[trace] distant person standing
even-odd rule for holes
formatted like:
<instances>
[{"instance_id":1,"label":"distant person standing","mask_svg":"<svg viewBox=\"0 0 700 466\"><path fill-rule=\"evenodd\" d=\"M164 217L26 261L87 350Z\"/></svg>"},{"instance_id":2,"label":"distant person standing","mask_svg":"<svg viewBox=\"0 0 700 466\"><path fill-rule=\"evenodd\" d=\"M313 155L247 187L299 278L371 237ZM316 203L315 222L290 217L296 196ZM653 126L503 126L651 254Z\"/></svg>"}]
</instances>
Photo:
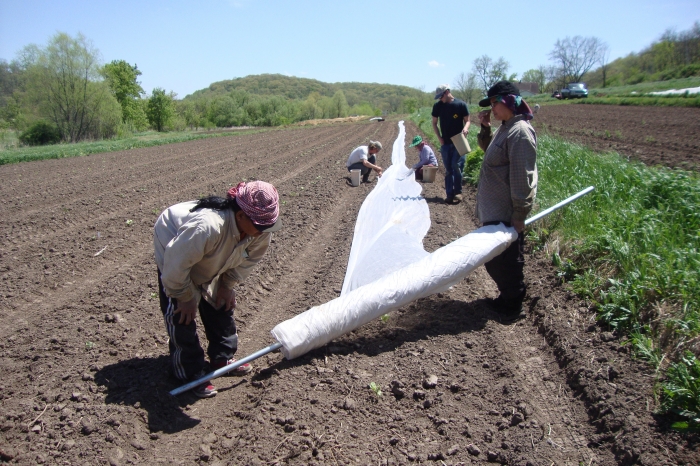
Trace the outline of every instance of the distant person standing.
<instances>
[{"instance_id":1,"label":"distant person standing","mask_svg":"<svg viewBox=\"0 0 700 466\"><path fill-rule=\"evenodd\" d=\"M352 170L357 169L361 170L362 178L362 182L369 183L369 175L372 170L374 170L380 178L382 174L382 168L376 164L376 155L382 148L380 141L374 141L370 140L369 144L365 146L359 146L352 151L346 163L346 166L349 172Z\"/></svg>"},{"instance_id":2,"label":"distant person standing","mask_svg":"<svg viewBox=\"0 0 700 466\"><path fill-rule=\"evenodd\" d=\"M468 107L464 101L457 99L451 94L449 85L445 84L437 87L434 98L439 100L434 104L432 111L432 125L441 145L440 150L445 168L445 183L446 197L445 202L449 204L462 202L462 175L458 165L460 156L451 138L461 132L466 138L470 124ZM438 130L438 119L440 127Z\"/></svg>"},{"instance_id":3,"label":"distant person standing","mask_svg":"<svg viewBox=\"0 0 700 466\"><path fill-rule=\"evenodd\" d=\"M412 167L415 171L415 180L423 180L423 167L427 166L430 167L437 167L438 163L435 154L431 147L427 145L420 135L416 135L413 139L409 147L416 147L419 153L419 162Z\"/></svg>"},{"instance_id":4,"label":"distant person standing","mask_svg":"<svg viewBox=\"0 0 700 466\"><path fill-rule=\"evenodd\" d=\"M491 106L491 110L482 111L478 114L481 126L477 139L480 147L485 151L479 179L476 208L478 217L483 226L501 224L514 227L518 234L518 239L501 254L485 264L485 268L498 287L500 294L494 303L503 323L510 322L520 317L526 290L524 279L524 237L525 219L532 208L536 193L538 178L536 162L537 139L535 131L530 122L533 117L531 109L521 97L519 89L509 81L499 81L487 91L487 97L479 102L480 107ZM492 135L491 114L502 123Z\"/></svg>"}]
</instances>

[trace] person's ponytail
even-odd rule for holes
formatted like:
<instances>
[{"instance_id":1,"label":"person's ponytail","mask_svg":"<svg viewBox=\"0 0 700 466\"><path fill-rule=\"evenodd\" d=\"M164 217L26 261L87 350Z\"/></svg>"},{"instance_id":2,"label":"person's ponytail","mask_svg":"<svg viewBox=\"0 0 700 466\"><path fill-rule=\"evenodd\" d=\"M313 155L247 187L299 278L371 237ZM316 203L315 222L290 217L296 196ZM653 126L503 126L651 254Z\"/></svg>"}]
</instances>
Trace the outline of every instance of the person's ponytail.
<instances>
[{"instance_id":1,"label":"person's ponytail","mask_svg":"<svg viewBox=\"0 0 700 466\"><path fill-rule=\"evenodd\" d=\"M205 197L198 200L196 205L189 212L194 212L200 209L204 208L208 208L221 211L230 209L236 212L241 210L235 198L223 198L216 196L208 196L210 197Z\"/></svg>"}]
</instances>

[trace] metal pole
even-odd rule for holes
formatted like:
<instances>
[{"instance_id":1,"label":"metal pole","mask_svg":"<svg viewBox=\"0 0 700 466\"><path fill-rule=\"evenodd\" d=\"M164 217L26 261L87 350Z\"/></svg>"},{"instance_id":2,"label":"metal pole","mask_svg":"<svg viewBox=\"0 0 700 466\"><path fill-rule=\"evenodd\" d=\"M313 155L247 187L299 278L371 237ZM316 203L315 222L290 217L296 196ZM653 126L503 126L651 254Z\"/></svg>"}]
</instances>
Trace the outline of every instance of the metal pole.
<instances>
[{"instance_id":1,"label":"metal pole","mask_svg":"<svg viewBox=\"0 0 700 466\"><path fill-rule=\"evenodd\" d=\"M570 197L545 210L530 218L525 221L525 225L528 225L542 218L556 210L573 201L585 195L594 190L594 186L589 186L589 187Z\"/></svg>"},{"instance_id":2,"label":"metal pole","mask_svg":"<svg viewBox=\"0 0 700 466\"><path fill-rule=\"evenodd\" d=\"M259 351L239 360L232 364L223 367L194 381L188 383L169 392L172 395L177 395L213 379L221 376L228 372L237 368L244 364L254 360L266 354L274 351L282 347L281 343L276 343Z\"/></svg>"},{"instance_id":3,"label":"metal pole","mask_svg":"<svg viewBox=\"0 0 700 466\"><path fill-rule=\"evenodd\" d=\"M264 355L272 352L282 347L282 343L276 343L237 361L234 364L228 365L202 377L194 381L188 383L169 392L172 395L177 395L206 382L221 376L239 367L244 364L252 361ZM578 193L541 212L525 221L526 225L538 220L569 203L592 191L595 187L591 186Z\"/></svg>"}]
</instances>

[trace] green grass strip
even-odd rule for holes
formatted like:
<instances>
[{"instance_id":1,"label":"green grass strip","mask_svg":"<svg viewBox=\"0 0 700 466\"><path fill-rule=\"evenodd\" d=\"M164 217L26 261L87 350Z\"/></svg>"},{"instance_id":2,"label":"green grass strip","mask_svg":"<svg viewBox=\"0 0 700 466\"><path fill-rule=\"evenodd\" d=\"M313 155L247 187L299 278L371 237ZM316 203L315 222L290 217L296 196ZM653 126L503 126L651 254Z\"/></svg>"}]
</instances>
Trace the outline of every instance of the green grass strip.
<instances>
[{"instance_id":1,"label":"green grass strip","mask_svg":"<svg viewBox=\"0 0 700 466\"><path fill-rule=\"evenodd\" d=\"M689 350L700 333L700 181L697 172L647 167L640 163L627 161L616 153L597 153L586 148L546 134L538 134L538 193L534 214L591 185L596 188L593 192L536 223L529 233L530 241L550 254L562 280L567 281L576 293L592 302L597 309L599 320L626 334L637 355L666 370L666 379L661 383L662 410L678 413L684 419L675 425L680 429L697 429L700 425L700 361ZM473 165L465 167L465 180L477 181L481 154L476 149L470 156ZM426 117L426 108L410 117L429 135L433 128Z\"/></svg>"},{"instance_id":2,"label":"green grass strip","mask_svg":"<svg viewBox=\"0 0 700 466\"><path fill-rule=\"evenodd\" d=\"M590 185L596 186L596 191L575 203L562 215L549 218L545 224L567 238L567 257L577 265L569 274L575 289L582 294L586 293L598 301L601 319L616 328L633 330L656 319L661 312L678 323L678 334L690 338L700 333L698 322L698 304L693 297L700 296L700 183L696 173L679 170L650 168L638 163L629 163L615 153L601 154L547 135L541 135L538 140L538 165L540 180L538 192L538 205L545 207Z\"/></svg>"},{"instance_id":3,"label":"green grass strip","mask_svg":"<svg viewBox=\"0 0 700 466\"><path fill-rule=\"evenodd\" d=\"M214 137L248 134L266 130L240 130L228 132L214 132L151 133L124 139L116 139L91 142L84 142L72 144L63 144L32 147L25 147L0 151L0 165L22 162L82 156L86 156L92 154L150 147Z\"/></svg>"},{"instance_id":4,"label":"green grass strip","mask_svg":"<svg viewBox=\"0 0 700 466\"><path fill-rule=\"evenodd\" d=\"M639 163L630 163L615 153L600 154L548 135L538 137L538 164L539 174L538 205L544 208L592 184L596 190L535 227L531 235L552 244L554 237L560 241L559 249L552 251L553 261L559 267L562 278L569 281L575 292L589 299L597 306L599 319L614 328L626 333L637 354L658 367L666 360L666 378L661 384L662 410L678 413L684 420L674 424L677 429L697 430L700 426L700 364L693 353L687 350L700 333L700 181L695 172L647 167Z\"/></svg>"},{"instance_id":5,"label":"green grass strip","mask_svg":"<svg viewBox=\"0 0 700 466\"><path fill-rule=\"evenodd\" d=\"M630 163L615 153L600 154L549 135L540 135L538 139L538 165L539 173L538 206L544 208L590 185L596 186L595 191L535 226L530 236L551 245L559 243L550 251L563 279L569 281L574 291L592 301L597 307L599 320L627 334L638 355L659 366L666 359L666 379L661 383L662 409L680 414L684 420L675 425L680 429L696 429L700 415L700 367L694 355L682 351L700 332L700 311L697 298L700 294L700 181L696 173L679 170L650 168L638 163Z\"/></svg>"},{"instance_id":6,"label":"green grass strip","mask_svg":"<svg viewBox=\"0 0 700 466\"><path fill-rule=\"evenodd\" d=\"M700 107L700 94L691 94L693 95L643 96L631 96L589 97L585 99L576 100L576 103L587 104L610 105L633 106L663 106L686 107Z\"/></svg>"}]
</instances>

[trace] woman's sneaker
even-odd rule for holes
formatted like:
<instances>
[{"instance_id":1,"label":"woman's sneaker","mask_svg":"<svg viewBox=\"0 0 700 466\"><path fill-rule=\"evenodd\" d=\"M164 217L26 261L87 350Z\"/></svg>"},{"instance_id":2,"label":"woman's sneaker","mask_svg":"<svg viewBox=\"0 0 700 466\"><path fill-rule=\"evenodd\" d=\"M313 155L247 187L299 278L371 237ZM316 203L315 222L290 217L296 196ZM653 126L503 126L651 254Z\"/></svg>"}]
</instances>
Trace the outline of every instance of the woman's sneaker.
<instances>
[{"instance_id":1,"label":"woman's sneaker","mask_svg":"<svg viewBox=\"0 0 700 466\"><path fill-rule=\"evenodd\" d=\"M209 398L213 397L218 393L215 387L210 383L212 382L208 381L192 389L193 393L200 398Z\"/></svg>"},{"instance_id":2,"label":"woman's sneaker","mask_svg":"<svg viewBox=\"0 0 700 466\"><path fill-rule=\"evenodd\" d=\"M520 298L506 299L501 295L492 301L492 305L499 317L500 322L504 324L510 324L525 317L522 306L525 293L523 293Z\"/></svg>"},{"instance_id":3,"label":"woman's sneaker","mask_svg":"<svg viewBox=\"0 0 700 466\"><path fill-rule=\"evenodd\" d=\"M240 376L248 374L252 371L252 366L248 363L246 363L228 372L223 376ZM236 359L232 358L227 360L223 359L216 360L211 363L212 370L217 370L229 365L236 363Z\"/></svg>"}]
</instances>

